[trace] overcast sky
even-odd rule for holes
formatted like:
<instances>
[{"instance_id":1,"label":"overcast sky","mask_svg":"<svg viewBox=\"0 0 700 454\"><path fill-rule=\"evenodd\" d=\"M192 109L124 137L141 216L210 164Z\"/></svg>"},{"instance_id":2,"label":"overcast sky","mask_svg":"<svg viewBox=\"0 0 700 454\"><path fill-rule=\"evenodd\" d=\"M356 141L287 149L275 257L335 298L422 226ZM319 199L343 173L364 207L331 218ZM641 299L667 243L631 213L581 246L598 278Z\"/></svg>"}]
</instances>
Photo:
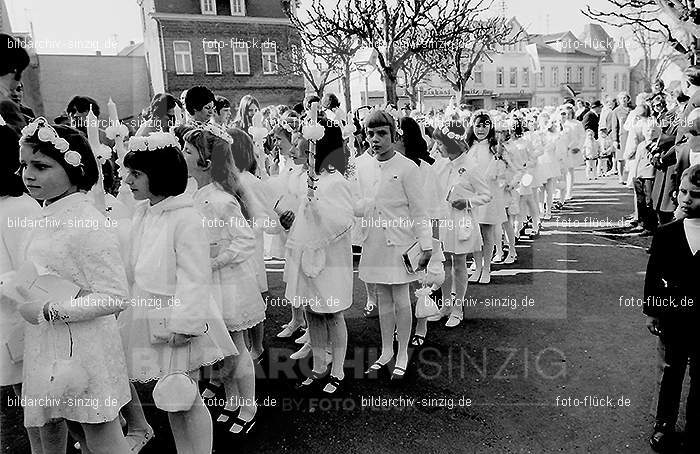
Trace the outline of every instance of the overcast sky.
<instances>
[{"instance_id":1,"label":"overcast sky","mask_svg":"<svg viewBox=\"0 0 700 454\"><path fill-rule=\"evenodd\" d=\"M133 40L138 41L142 40L140 13L136 0L6 0L14 31L29 31L31 19L38 52L43 53L89 54L99 50L106 54L114 54ZM506 0L506 7L508 16L515 16L530 33L551 33L570 30L578 36L589 19L581 14L580 10L589 5L594 8L610 10L610 3L606 0ZM614 38L618 38L622 35L620 30L608 27L609 34ZM494 0L494 7L501 9L501 0Z\"/></svg>"}]
</instances>

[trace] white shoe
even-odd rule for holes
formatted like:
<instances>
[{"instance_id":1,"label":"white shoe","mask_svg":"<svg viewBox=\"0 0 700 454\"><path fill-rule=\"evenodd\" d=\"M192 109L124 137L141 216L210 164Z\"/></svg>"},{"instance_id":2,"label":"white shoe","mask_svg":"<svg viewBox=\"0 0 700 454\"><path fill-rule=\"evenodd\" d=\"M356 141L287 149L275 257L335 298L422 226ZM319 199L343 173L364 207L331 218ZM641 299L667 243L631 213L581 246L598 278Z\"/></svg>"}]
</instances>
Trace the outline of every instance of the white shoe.
<instances>
[{"instance_id":1,"label":"white shoe","mask_svg":"<svg viewBox=\"0 0 700 454\"><path fill-rule=\"evenodd\" d=\"M517 254L511 254L509 253L503 262L505 264L513 264L517 259Z\"/></svg>"},{"instance_id":2,"label":"white shoe","mask_svg":"<svg viewBox=\"0 0 700 454\"><path fill-rule=\"evenodd\" d=\"M438 314L434 316L430 317L427 318L428 321L438 321L445 317L449 315L451 310L451 304L444 304L440 309Z\"/></svg>"},{"instance_id":3,"label":"white shoe","mask_svg":"<svg viewBox=\"0 0 700 454\"><path fill-rule=\"evenodd\" d=\"M454 314L450 314L450 316L448 320L445 325L446 327L451 328L458 326L461 322L462 321L462 317L458 315L453 313Z\"/></svg>"},{"instance_id":4,"label":"white shoe","mask_svg":"<svg viewBox=\"0 0 700 454\"><path fill-rule=\"evenodd\" d=\"M468 281L473 283L478 282L482 273L481 272L477 273L476 271L469 276Z\"/></svg>"},{"instance_id":5,"label":"white shoe","mask_svg":"<svg viewBox=\"0 0 700 454\"><path fill-rule=\"evenodd\" d=\"M306 343L296 352L290 355L290 359L296 360L305 358L307 356L311 353L311 347L309 343Z\"/></svg>"},{"instance_id":6,"label":"white shoe","mask_svg":"<svg viewBox=\"0 0 700 454\"><path fill-rule=\"evenodd\" d=\"M288 338L292 336L302 325L301 323L292 324L291 322L285 326L283 330L279 333L277 335L278 338Z\"/></svg>"},{"instance_id":7,"label":"white shoe","mask_svg":"<svg viewBox=\"0 0 700 454\"><path fill-rule=\"evenodd\" d=\"M310 339L309 338L309 334L308 329L305 333L294 341L297 344L304 344L309 343Z\"/></svg>"},{"instance_id":8,"label":"white shoe","mask_svg":"<svg viewBox=\"0 0 700 454\"><path fill-rule=\"evenodd\" d=\"M478 283L481 284L489 284L490 282L490 270L483 270L479 279L478 278Z\"/></svg>"}]
</instances>

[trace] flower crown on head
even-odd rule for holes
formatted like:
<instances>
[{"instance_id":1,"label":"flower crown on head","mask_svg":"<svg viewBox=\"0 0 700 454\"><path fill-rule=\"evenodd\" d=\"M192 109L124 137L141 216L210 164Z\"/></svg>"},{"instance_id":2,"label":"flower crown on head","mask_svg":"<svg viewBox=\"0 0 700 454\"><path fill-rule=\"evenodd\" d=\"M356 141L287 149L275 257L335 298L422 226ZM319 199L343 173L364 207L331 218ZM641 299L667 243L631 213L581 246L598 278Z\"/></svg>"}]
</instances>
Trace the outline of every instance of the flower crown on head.
<instances>
[{"instance_id":1,"label":"flower crown on head","mask_svg":"<svg viewBox=\"0 0 700 454\"><path fill-rule=\"evenodd\" d=\"M223 127L215 123L205 123L198 121L194 121L193 124L197 130L198 129L206 131L219 138L227 142L229 145L233 143L233 139L226 131Z\"/></svg>"},{"instance_id":2,"label":"flower crown on head","mask_svg":"<svg viewBox=\"0 0 700 454\"><path fill-rule=\"evenodd\" d=\"M32 136L36 133L39 140L43 142L50 142L63 156L66 163L74 167L80 166L82 159L81 154L71 149L68 141L58 136L55 130L44 117L38 117L28 125L21 130L22 140L26 139Z\"/></svg>"},{"instance_id":3,"label":"flower crown on head","mask_svg":"<svg viewBox=\"0 0 700 454\"><path fill-rule=\"evenodd\" d=\"M174 134L166 132L153 132L146 136L138 136L129 138L128 147L129 151L153 151L164 148L173 147L179 150L180 146L178 140Z\"/></svg>"}]
</instances>

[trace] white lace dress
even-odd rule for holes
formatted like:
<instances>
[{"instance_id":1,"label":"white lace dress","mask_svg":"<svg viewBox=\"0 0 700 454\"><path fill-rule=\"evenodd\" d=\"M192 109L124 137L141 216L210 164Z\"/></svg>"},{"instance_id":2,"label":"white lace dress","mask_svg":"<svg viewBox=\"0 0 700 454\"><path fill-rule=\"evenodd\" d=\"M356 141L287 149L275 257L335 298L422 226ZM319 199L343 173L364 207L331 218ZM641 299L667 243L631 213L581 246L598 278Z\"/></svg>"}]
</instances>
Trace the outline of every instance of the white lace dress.
<instances>
[{"instance_id":1,"label":"white lace dress","mask_svg":"<svg viewBox=\"0 0 700 454\"><path fill-rule=\"evenodd\" d=\"M88 386L83 394L65 399L56 405L27 404L24 409L24 423L26 427L40 427L56 417L83 423L102 423L116 419L121 407L131 399L124 354L115 316L124 307L128 292L125 272L120 256L118 238L104 224L105 219L93 206L85 193L76 193L65 197L43 208L42 216L46 219L46 224L34 229L29 236L26 258L35 264L39 274L54 274L72 282L91 293L91 297L108 299L110 304L72 304L68 301L55 302L52 306L57 322L37 325L26 324L22 397L40 404L39 399L46 398L51 366L55 359L63 360L71 357L79 362L88 376Z\"/></svg>"}]
</instances>

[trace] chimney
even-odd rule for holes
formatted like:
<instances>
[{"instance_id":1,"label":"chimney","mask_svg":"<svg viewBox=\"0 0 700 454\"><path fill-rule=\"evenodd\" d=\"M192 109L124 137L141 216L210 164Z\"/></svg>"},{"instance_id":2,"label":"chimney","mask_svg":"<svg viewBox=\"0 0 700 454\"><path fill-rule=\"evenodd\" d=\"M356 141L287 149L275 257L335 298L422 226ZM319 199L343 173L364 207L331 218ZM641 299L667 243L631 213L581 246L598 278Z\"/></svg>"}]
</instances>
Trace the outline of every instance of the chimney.
<instances>
[{"instance_id":1,"label":"chimney","mask_svg":"<svg viewBox=\"0 0 700 454\"><path fill-rule=\"evenodd\" d=\"M135 43L135 41L134 40L130 40L130 44L132 47Z\"/></svg>"}]
</instances>

